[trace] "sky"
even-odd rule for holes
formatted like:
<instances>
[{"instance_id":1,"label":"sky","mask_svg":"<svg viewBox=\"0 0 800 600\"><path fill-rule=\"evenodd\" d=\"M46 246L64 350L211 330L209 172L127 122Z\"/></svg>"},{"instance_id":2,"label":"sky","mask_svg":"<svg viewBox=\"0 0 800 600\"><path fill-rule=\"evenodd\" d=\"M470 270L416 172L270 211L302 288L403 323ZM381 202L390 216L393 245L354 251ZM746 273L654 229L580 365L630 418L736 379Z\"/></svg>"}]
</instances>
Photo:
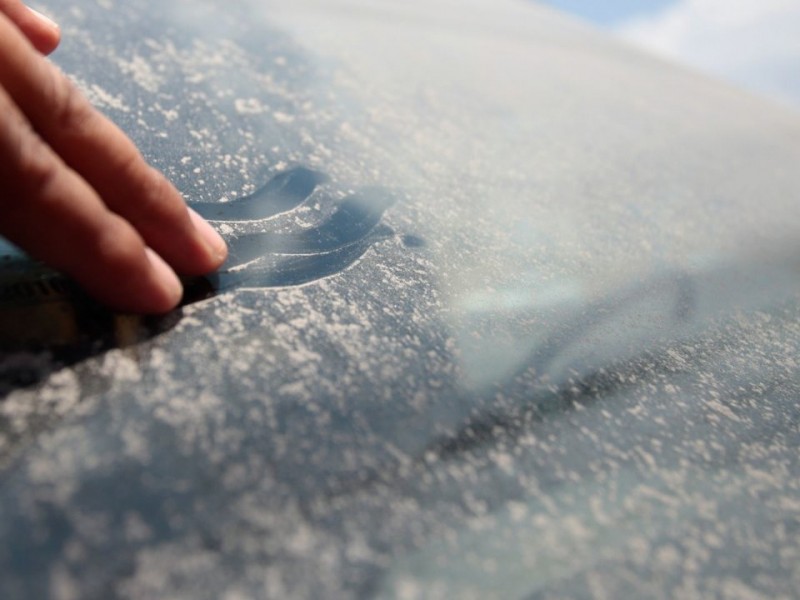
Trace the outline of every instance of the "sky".
<instances>
[{"instance_id":1,"label":"sky","mask_svg":"<svg viewBox=\"0 0 800 600\"><path fill-rule=\"evenodd\" d=\"M626 40L666 57L686 64L800 108L800 0L540 0L545 3L600 25Z\"/></svg>"},{"instance_id":2,"label":"sky","mask_svg":"<svg viewBox=\"0 0 800 600\"><path fill-rule=\"evenodd\" d=\"M543 0L543 2L566 12L574 13L586 19L605 26L617 24L633 17L651 14L658 10L673 4L673 0Z\"/></svg>"}]
</instances>

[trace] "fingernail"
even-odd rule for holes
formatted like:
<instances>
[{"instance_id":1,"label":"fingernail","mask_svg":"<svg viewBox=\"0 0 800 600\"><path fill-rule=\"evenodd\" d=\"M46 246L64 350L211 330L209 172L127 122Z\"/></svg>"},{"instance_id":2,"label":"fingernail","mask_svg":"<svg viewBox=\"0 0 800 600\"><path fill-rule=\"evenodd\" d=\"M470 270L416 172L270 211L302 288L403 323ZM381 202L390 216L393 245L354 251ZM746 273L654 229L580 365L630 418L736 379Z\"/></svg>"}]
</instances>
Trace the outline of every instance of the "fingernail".
<instances>
[{"instance_id":1,"label":"fingernail","mask_svg":"<svg viewBox=\"0 0 800 600\"><path fill-rule=\"evenodd\" d=\"M48 17L32 8L27 7L30 12L44 25L55 30L59 30L59 25Z\"/></svg>"},{"instance_id":2,"label":"fingernail","mask_svg":"<svg viewBox=\"0 0 800 600\"><path fill-rule=\"evenodd\" d=\"M162 290L170 305L166 310L174 307L181 299L183 292L182 286L176 274L158 254L148 247L145 250L158 282L161 286Z\"/></svg>"},{"instance_id":3,"label":"fingernail","mask_svg":"<svg viewBox=\"0 0 800 600\"><path fill-rule=\"evenodd\" d=\"M227 244L217 231L204 219L197 213L193 209L189 208L189 213L195 227L212 251L216 259L221 262L224 261L228 253Z\"/></svg>"}]
</instances>

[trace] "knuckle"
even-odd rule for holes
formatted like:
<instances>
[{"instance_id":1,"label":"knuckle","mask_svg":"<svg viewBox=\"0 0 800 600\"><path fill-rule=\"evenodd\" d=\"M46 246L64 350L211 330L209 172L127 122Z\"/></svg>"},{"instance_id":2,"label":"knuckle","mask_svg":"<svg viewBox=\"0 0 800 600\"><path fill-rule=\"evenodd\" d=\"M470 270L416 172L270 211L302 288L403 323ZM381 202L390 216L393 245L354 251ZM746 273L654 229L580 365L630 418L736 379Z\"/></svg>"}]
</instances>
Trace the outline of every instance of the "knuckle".
<instances>
[{"instance_id":1,"label":"knuckle","mask_svg":"<svg viewBox=\"0 0 800 600\"><path fill-rule=\"evenodd\" d=\"M178 201L177 194L171 184L161 172L145 163L143 159L139 157L136 164L137 198L137 215L142 222L152 222L178 221L184 216L185 210L182 202Z\"/></svg>"},{"instance_id":2,"label":"knuckle","mask_svg":"<svg viewBox=\"0 0 800 600\"><path fill-rule=\"evenodd\" d=\"M52 112L52 121L59 130L65 133L82 131L88 121L94 117L95 112L90 102L86 99L73 82L56 69L52 69L45 89Z\"/></svg>"},{"instance_id":3,"label":"knuckle","mask_svg":"<svg viewBox=\"0 0 800 600\"><path fill-rule=\"evenodd\" d=\"M26 206L32 201L38 201L45 191L49 189L58 174L59 162L47 145L0 87L0 179L4 182L2 209L6 212Z\"/></svg>"},{"instance_id":4,"label":"knuckle","mask_svg":"<svg viewBox=\"0 0 800 600\"><path fill-rule=\"evenodd\" d=\"M96 237L94 245L97 258L121 276L129 275L140 269L145 259L143 242L135 232L119 217L115 215L109 215L109 222L96 231Z\"/></svg>"},{"instance_id":5,"label":"knuckle","mask_svg":"<svg viewBox=\"0 0 800 600\"><path fill-rule=\"evenodd\" d=\"M20 136L18 145L17 158L15 168L25 195L28 201L43 201L49 197L49 193L58 178L60 170L60 164L53 155L50 149L38 135L31 130L25 135Z\"/></svg>"}]
</instances>

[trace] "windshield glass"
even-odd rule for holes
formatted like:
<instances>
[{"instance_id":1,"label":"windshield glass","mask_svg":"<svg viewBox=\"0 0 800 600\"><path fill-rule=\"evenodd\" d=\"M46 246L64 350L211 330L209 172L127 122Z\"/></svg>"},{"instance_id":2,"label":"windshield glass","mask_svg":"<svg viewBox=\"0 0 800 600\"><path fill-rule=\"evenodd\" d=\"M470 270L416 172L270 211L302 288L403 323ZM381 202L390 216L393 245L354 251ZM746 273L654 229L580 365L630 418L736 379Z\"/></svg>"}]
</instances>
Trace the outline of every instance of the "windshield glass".
<instances>
[{"instance_id":1,"label":"windshield glass","mask_svg":"<svg viewBox=\"0 0 800 600\"><path fill-rule=\"evenodd\" d=\"M215 276L188 280L182 309L159 319L112 314L87 300L73 284L8 248L0 269L0 513L0 589L4 598L74 589L76 596L317 596L482 597L496 589L511 597L639 596L657 581L667 595L714 593L728 585L772 596L794 590L797 516L798 326L800 219L800 120L794 112L643 56L553 12L517 1L392 1L92 2L44 3L63 27L65 42L53 58L228 239L232 257Z\"/></svg>"}]
</instances>

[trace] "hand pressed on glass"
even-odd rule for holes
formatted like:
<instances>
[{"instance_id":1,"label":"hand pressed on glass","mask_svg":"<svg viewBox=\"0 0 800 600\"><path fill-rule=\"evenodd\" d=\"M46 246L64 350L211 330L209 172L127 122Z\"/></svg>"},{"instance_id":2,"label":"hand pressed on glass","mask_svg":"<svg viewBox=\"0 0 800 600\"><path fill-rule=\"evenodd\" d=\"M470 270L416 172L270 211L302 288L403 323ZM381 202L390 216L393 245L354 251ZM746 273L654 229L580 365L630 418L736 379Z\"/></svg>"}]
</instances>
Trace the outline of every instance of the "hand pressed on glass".
<instances>
[{"instance_id":1,"label":"hand pressed on glass","mask_svg":"<svg viewBox=\"0 0 800 600\"><path fill-rule=\"evenodd\" d=\"M64 75L42 56L57 47L60 35L56 25L16 0L0 0L0 233L35 257L71 275L99 300L119 310L149 313L166 312L178 304L183 289L175 273L198 275L210 272L222 265L228 252L224 242L208 223L187 208L181 196L163 175L148 165L134 145L119 128L93 108Z\"/></svg>"}]
</instances>

